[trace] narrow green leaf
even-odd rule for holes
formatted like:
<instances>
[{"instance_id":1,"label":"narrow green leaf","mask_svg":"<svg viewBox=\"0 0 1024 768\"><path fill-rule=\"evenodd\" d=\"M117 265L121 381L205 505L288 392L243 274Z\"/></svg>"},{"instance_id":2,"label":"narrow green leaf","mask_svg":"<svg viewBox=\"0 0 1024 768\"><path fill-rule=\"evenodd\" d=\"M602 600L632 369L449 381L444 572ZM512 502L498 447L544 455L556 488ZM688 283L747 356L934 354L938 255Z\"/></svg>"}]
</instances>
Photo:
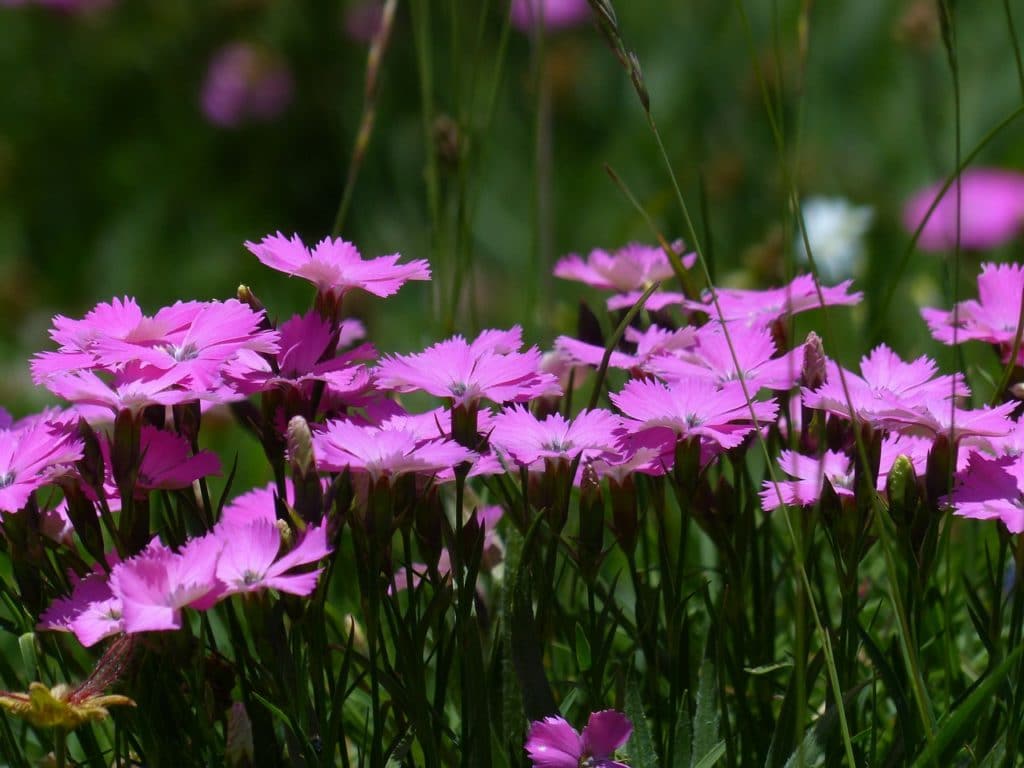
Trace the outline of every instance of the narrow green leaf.
<instances>
[{"instance_id":1,"label":"narrow green leaf","mask_svg":"<svg viewBox=\"0 0 1024 768\"><path fill-rule=\"evenodd\" d=\"M580 671L585 671L590 669L592 664L591 647L581 623L577 622L575 628L575 651L577 664Z\"/></svg>"},{"instance_id":2,"label":"narrow green leaf","mask_svg":"<svg viewBox=\"0 0 1024 768\"><path fill-rule=\"evenodd\" d=\"M996 691L1017 662L1024 646L1019 646L1009 655L975 687L973 691L940 723L934 738L918 756L911 768L949 764L948 757L949 751L958 748L962 740L969 730L977 724L983 708L989 704Z\"/></svg>"},{"instance_id":3,"label":"narrow green leaf","mask_svg":"<svg viewBox=\"0 0 1024 768\"><path fill-rule=\"evenodd\" d=\"M690 717L687 704L688 696L685 691L681 699L675 725L673 742L674 746L672 758L672 768L689 768L691 764L692 748L692 741L693 737Z\"/></svg>"},{"instance_id":4,"label":"narrow green leaf","mask_svg":"<svg viewBox=\"0 0 1024 768\"><path fill-rule=\"evenodd\" d=\"M627 746L633 768L657 768L658 760L649 724L646 717L636 681L631 679L627 684L625 696L625 712L632 722L633 726L633 731Z\"/></svg>"},{"instance_id":5,"label":"narrow green leaf","mask_svg":"<svg viewBox=\"0 0 1024 768\"><path fill-rule=\"evenodd\" d=\"M726 742L723 740L717 743L693 768L711 768L726 754Z\"/></svg>"},{"instance_id":6,"label":"narrow green leaf","mask_svg":"<svg viewBox=\"0 0 1024 768\"><path fill-rule=\"evenodd\" d=\"M700 670L693 727L693 746L691 760L691 766L695 768L715 749L719 741L719 721L720 715L717 703L717 693L715 669L710 659L705 659Z\"/></svg>"}]
</instances>

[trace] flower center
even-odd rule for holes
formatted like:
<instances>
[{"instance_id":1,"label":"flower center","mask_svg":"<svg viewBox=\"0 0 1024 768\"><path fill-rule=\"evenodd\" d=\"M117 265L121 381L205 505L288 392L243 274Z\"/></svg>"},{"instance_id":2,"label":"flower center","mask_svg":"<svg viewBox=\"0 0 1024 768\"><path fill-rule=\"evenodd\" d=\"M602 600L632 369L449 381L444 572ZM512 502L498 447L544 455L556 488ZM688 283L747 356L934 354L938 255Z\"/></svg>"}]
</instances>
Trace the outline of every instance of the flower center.
<instances>
[{"instance_id":1,"label":"flower center","mask_svg":"<svg viewBox=\"0 0 1024 768\"><path fill-rule=\"evenodd\" d=\"M449 385L449 389L454 397L462 397L466 393L467 387L466 383L460 382L454 382Z\"/></svg>"},{"instance_id":2,"label":"flower center","mask_svg":"<svg viewBox=\"0 0 1024 768\"><path fill-rule=\"evenodd\" d=\"M197 358L199 354L199 350L193 342L179 346L169 344L164 347L165 351L174 358L175 362L180 362L189 361Z\"/></svg>"},{"instance_id":3,"label":"flower center","mask_svg":"<svg viewBox=\"0 0 1024 768\"><path fill-rule=\"evenodd\" d=\"M543 443L543 448L553 452L564 453L570 450L574 446L571 440L564 440L554 439L544 444Z\"/></svg>"},{"instance_id":4,"label":"flower center","mask_svg":"<svg viewBox=\"0 0 1024 768\"><path fill-rule=\"evenodd\" d=\"M243 583L247 586L251 586L258 583L262 579L262 575L252 570L246 570L243 574Z\"/></svg>"},{"instance_id":5,"label":"flower center","mask_svg":"<svg viewBox=\"0 0 1024 768\"><path fill-rule=\"evenodd\" d=\"M8 487L13 484L15 478L15 474L13 470L10 470L0 475L0 489Z\"/></svg>"}]
</instances>

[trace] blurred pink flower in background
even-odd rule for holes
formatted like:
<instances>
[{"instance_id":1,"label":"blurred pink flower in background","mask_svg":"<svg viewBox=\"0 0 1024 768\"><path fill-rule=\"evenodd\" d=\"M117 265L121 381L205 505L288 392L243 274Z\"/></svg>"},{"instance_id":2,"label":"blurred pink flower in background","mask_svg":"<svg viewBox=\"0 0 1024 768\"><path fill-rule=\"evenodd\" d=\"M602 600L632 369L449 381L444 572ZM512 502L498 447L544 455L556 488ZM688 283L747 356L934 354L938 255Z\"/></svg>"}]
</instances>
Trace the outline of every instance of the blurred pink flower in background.
<instances>
[{"instance_id":1,"label":"blurred pink flower in background","mask_svg":"<svg viewBox=\"0 0 1024 768\"><path fill-rule=\"evenodd\" d=\"M70 14L79 13L85 13L105 8L111 5L114 0L0 0L0 6L14 7L34 4L43 7Z\"/></svg>"},{"instance_id":2,"label":"blurred pink flower in background","mask_svg":"<svg viewBox=\"0 0 1024 768\"><path fill-rule=\"evenodd\" d=\"M511 7L511 20L513 25L522 30L527 31L531 30L537 22L536 12L540 10L543 14L543 25L549 29L557 29L566 28L584 23L590 17L590 8L587 0L512 0Z\"/></svg>"},{"instance_id":3,"label":"blurred pink flower in background","mask_svg":"<svg viewBox=\"0 0 1024 768\"><path fill-rule=\"evenodd\" d=\"M975 250L984 250L997 247L1010 240L1019 232L1024 221L1024 173L991 168L966 169L960 176L960 242L963 247ZM955 182L945 193L923 227L918 244L923 251L940 251L955 246L957 233L957 192ZM903 214L904 227L911 233L917 230L944 184L938 182L914 194L906 203Z\"/></svg>"},{"instance_id":4,"label":"blurred pink flower in background","mask_svg":"<svg viewBox=\"0 0 1024 768\"><path fill-rule=\"evenodd\" d=\"M281 114L291 102L293 91L293 79L285 62L272 52L249 43L235 42L222 47L211 59L200 98L203 113L210 122L221 127L236 127L246 122L271 120Z\"/></svg>"},{"instance_id":5,"label":"blurred pink flower in background","mask_svg":"<svg viewBox=\"0 0 1024 768\"><path fill-rule=\"evenodd\" d=\"M384 4L379 0L366 0L361 2L357 2L346 9L344 16L344 32L352 41L369 44L379 31L383 15Z\"/></svg>"}]
</instances>

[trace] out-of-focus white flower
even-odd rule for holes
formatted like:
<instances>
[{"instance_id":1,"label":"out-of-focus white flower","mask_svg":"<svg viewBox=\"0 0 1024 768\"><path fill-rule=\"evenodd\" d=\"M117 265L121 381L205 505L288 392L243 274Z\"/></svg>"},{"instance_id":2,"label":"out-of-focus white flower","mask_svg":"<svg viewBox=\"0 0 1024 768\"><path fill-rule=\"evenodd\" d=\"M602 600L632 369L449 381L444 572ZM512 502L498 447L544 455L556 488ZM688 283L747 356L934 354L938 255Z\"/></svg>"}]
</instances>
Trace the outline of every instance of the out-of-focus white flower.
<instances>
[{"instance_id":1,"label":"out-of-focus white flower","mask_svg":"<svg viewBox=\"0 0 1024 768\"><path fill-rule=\"evenodd\" d=\"M842 198L811 197L801 203L810 248L821 277L832 280L855 276L860 270L864 259L865 247L864 239L874 217L874 210L869 206L857 206ZM802 235L797 231L795 249L798 259L805 263L809 260Z\"/></svg>"}]
</instances>

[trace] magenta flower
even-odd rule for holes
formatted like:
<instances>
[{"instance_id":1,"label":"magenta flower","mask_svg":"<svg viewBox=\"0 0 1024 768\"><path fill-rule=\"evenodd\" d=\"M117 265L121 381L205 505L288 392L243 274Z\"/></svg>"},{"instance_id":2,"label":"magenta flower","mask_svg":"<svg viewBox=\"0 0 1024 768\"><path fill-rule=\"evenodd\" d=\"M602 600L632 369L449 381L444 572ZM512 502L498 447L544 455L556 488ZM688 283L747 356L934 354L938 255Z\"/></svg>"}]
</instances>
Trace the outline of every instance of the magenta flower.
<instances>
[{"instance_id":1,"label":"magenta flower","mask_svg":"<svg viewBox=\"0 0 1024 768\"><path fill-rule=\"evenodd\" d=\"M708 324L697 331L695 347L672 355L659 355L647 361L643 369L669 382L690 378L706 378L718 385L739 380L739 371L753 393L762 388L774 390L788 390L794 386L801 374L803 357L803 345L775 358L776 346L771 334L767 329L755 327L731 326L728 340L720 325Z\"/></svg>"},{"instance_id":2,"label":"magenta flower","mask_svg":"<svg viewBox=\"0 0 1024 768\"><path fill-rule=\"evenodd\" d=\"M960 176L960 241L966 249L987 250L1012 240L1018 233L1024 220L1024 174L993 168L966 169ZM957 232L957 186L955 181L946 192L923 227L918 243L923 250L940 251L955 247ZM916 231L945 183L939 182L920 191L908 200L904 209L903 223L908 232Z\"/></svg>"},{"instance_id":3,"label":"magenta flower","mask_svg":"<svg viewBox=\"0 0 1024 768\"><path fill-rule=\"evenodd\" d=\"M307 595L313 592L322 569L289 574L294 568L319 561L331 552L326 537L325 525L311 527L287 553L279 556L281 545L281 530L275 522L264 519L256 519L244 525L219 525L215 535L221 538L224 546L216 565L216 576L225 586L222 595L260 591L268 588L297 595Z\"/></svg>"},{"instance_id":4,"label":"magenta flower","mask_svg":"<svg viewBox=\"0 0 1024 768\"><path fill-rule=\"evenodd\" d=\"M671 386L648 380L630 380L621 392L611 395L612 402L626 415L625 425L633 431L663 428L671 430L679 438L697 436L724 449L736 447L755 428L751 418L751 405L759 423L764 425L774 421L778 408L774 401L755 401L748 403L739 382L730 382L719 389L705 379L680 380Z\"/></svg>"},{"instance_id":5,"label":"magenta flower","mask_svg":"<svg viewBox=\"0 0 1024 768\"><path fill-rule=\"evenodd\" d=\"M353 244L341 239L326 238L309 250L295 234L289 239L279 233L264 237L260 243L246 242L246 247L264 264L273 269L309 280L324 294L330 294L338 300L350 289L361 289L380 297L394 295L407 280L430 280L430 270L427 261L417 260L398 265L400 255L396 254L365 260Z\"/></svg>"},{"instance_id":6,"label":"magenta flower","mask_svg":"<svg viewBox=\"0 0 1024 768\"><path fill-rule=\"evenodd\" d=\"M250 349L241 349L226 371L226 375L236 389L246 395L275 388L298 389L315 381L325 382L339 395L365 392L370 386L370 373L356 361L369 361L376 357L376 352L372 345L366 344L339 355L334 355L338 342L330 322L314 311L302 316L296 316L279 326L279 351L276 357L276 371L264 355ZM350 340L354 336L350 327L348 331Z\"/></svg>"},{"instance_id":7,"label":"magenta flower","mask_svg":"<svg viewBox=\"0 0 1024 768\"><path fill-rule=\"evenodd\" d=\"M98 339L93 343L93 350L104 369L119 370L130 364L138 364L143 374L155 377L171 371L179 371L195 388L207 389L216 384L224 367L243 349L265 354L275 354L278 350L278 332L259 330L264 318L245 304L233 299L225 302L210 302L202 306L185 326L158 339L151 339L143 343L107 337Z\"/></svg>"},{"instance_id":8,"label":"magenta flower","mask_svg":"<svg viewBox=\"0 0 1024 768\"><path fill-rule=\"evenodd\" d=\"M827 479L838 496L853 497L853 464L847 455L829 450L820 458L783 450L779 455L778 464L787 473L798 480L776 482L766 480L760 493L762 509L767 512L778 509L786 505L809 506L817 504Z\"/></svg>"},{"instance_id":9,"label":"magenta flower","mask_svg":"<svg viewBox=\"0 0 1024 768\"><path fill-rule=\"evenodd\" d=\"M590 15L590 8L587 0L511 0L511 22L520 30L528 32L542 19L544 27L548 29L560 29L578 25L587 21Z\"/></svg>"},{"instance_id":10,"label":"magenta flower","mask_svg":"<svg viewBox=\"0 0 1024 768\"><path fill-rule=\"evenodd\" d=\"M536 397L562 394L555 376L540 371L541 353L534 346L522 353L516 351L521 344L510 345L509 341L519 339L518 327L509 332L485 331L471 344L459 335L431 346L422 352L409 355L386 356L377 368L377 386L382 389L403 392L422 390L439 397L449 398L453 406L474 405L484 398L497 403L526 401Z\"/></svg>"},{"instance_id":11,"label":"magenta flower","mask_svg":"<svg viewBox=\"0 0 1024 768\"><path fill-rule=\"evenodd\" d=\"M721 317L719 317L711 298L710 293L706 292L703 301L687 301L685 306L709 315L713 320L765 327L782 318L821 306L812 275L799 275L788 285L781 288L762 290L730 289L720 288L716 290ZM825 305L850 305L858 303L862 297L861 292L848 293L852 280L846 280L833 287L821 286Z\"/></svg>"},{"instance_id":12,"label":"magenta flower","mask_svg":"<svg viewBox=\"0 0 1024 768\"><path fill-rule=\"evenodd\" d=\"M82 457L82 444L60 426L41 420L30 423L25 427L0 430L0 511L15 512L24 507L33 492L56 478L73 471L73 463Z\"/></svg>"},{"instance_id":13,"label":"magenta flower","mask_svg":"<svg viewBox=\"0 0 1024 768\"><path fill-rule=\"evenodd\" d=\"M213 605L224 586L216 577L216 567L224 542L214 534L190 540L180 553L175 553L155 541L140 554L115 566L110 576L110 584L113 595L121 599L125 631L131 633L180 629L181 625L181 608L194 607L201 610Z\"/></svg>"},{"instance_id":14,"label":"magenta flower","mask_svg":"<svg viewBox=\"0 0 1024 768\"><path fill-rule=\"evenodd\" d=\"M1000 519L1012 534L1024 533L1024 458L1008 456L997 458L989 458L977 453L972 453L965 473L959 474L956 488L945 501L952 505L954 513L960 516L983 520Z\"/></svg>"},{"instance_id":15,"label":"magenta flower","mask_svg":"<svg viewBox=\"0 0 1024 768\"><path fill-rule=\"evenodd\" d=\"M955 445L964 438L1001 438L1011 433L1015 425L1009 417L1017 406L1015 402L1004 403L995 407L969 410L956 408L951 409L948 401L928 401L915 407L894 407L876 417L875 422L880 428L895 430L907 435L933 438L944 435Z\"/></svg>"},{"instance_id":16,"label":"magenta flower","mask_svg":"<svg viewBox=\"0 0 1024 768\"><path fill-rule=\"evenodd\" d=\"M153 378L143 378L136 366L130 366L107 382L91 371L82 371L55 375L46 382L46 387L55 394L79 406L95 406L101 409L107 409L114 414L124 411L137 413L152 405L175 405L210 396L205 392L195 392L178 387L188 375L185 369L173 369Z\"/></svg>"},{"instance_id":17,"label":"magenta flower","mask_svg":"<svg viewBox=\"0 0 1024 768\"><path fill-rule=\"evenodd\" d=\"M40 615L37 630L71 631L84 646L89 647L103 639L124 631L121 600L112 593L106 574L97 567L95 571L81 578L72 578L73 588L71 596L55 599L47 609Z\"/></svg>"},{"instance_id":18,"label":"magenta flower","mask_svg":"<svg viewBox=\"0 0 1024 768\"><path fill-rule=\"evenodd\" d=\"M627 742L632 732L632 724L624 714L614 710L605 710L591 714L581 735L561 716L552 716L531 724L525 745L525 749L535 768L579 768L584 765L593 768L629 768L625 764L614 760L615 752Z\"/></svg>"},{"instance_id":19,"label":"magenta flower","mask_svg":"<svg viewBox=\"0 0 1024 768\"><path fill-rule=\"evenodd\" d=\"M252 490L235 498L222 509L219 523L220 527L244 527L256 521L266 521L272 523L276 520L275 500L277 495L277 485L272 482L263 487ZM289 500L294 499L294 491L291 478L285 477L285 489Z\"/></svg>"},{"instance_id":20,"label":"magenta flower","mask_svg":"<svg viewBox=\"0 0 1024 768\"><path fill-rule=\"evenodd\" d=\"M406 473L433 474L473 458L477 455L455 442L446 440L422 440L414 433L406 430L361 426L345 421L332 421L327 424L324 430L313 434L314 451L319 469L323 471L340 472L346 469L367 474L374 481L383 477L393 478Z\"/></svg>"},{"instance_id":21,"label":"magenta flower","mask_svg":"<svg viewBox=\"0 0 1024 768\"><path fill-rule=\"evenodd\" d=\"M292 75L283 60L271 52L246 42L235 42L222 47L210 61L200 99L203 113L212 124L227 128L233 128L250 121L268 121L280 115L291 102L293 91Z\"/></svg>"},{"instance_id":22,"label":"magenta flower","mask_svg":"<svg viewBox=\"0 0 1024 768\"><path fill-rule=\"evenodd\" d=\"M607 300L608 309L619 309L634 305L644 290L656 282L670 278L674 275L671 265L665 253L660 247L631 243L611 253L602 249L594 249L585 260L573 253L559 260L554 269L555 276L582 282L599 289L613 291L617 294ZM686 297L677 293L659 292L652 295L645 305L648 309L657 310L669 305L682 303ZM684 268L689 269L696 263L696 254L691 253L681 257ZM683 245L680 240L672 245L678 254L682 254Z\"/></svg>"},{"instance_id":23,"label":"magenta flower","mask_svg":"<svg viewBox=\"0 0 1024 768\"><path fill-rule=\"evenodd\" d=\"M923 307L921 313L934 337L947 345L972 340L977 340L999 345L1004 363L1008 361L1016 335L1024 286L1024 267L1018 264L1003 264L985 263L977 280L979 299L960 302L956 312ZM1024 363L1024 347L1018 358L1018 364Z\"/></svg>"},{"instance_id":24,"label":"magenta flower","mask_svg":"<svg viewBox=\"0 0 1024 768\"><path fill-rule=\"evenodd\" d=\"M531 467L535 462L554 461L568 462L578 458L585 461L595 458L614 456L619 453L618 445L622 430L621 418L607 411L598 409L582 412L569 421L556 412L541 421L521 406L513 406L494 417L489 439L492 447L500 453L507 454L520 464ZM537 469L543 470L542 464Z\"/></svg>"}]
</instances>

